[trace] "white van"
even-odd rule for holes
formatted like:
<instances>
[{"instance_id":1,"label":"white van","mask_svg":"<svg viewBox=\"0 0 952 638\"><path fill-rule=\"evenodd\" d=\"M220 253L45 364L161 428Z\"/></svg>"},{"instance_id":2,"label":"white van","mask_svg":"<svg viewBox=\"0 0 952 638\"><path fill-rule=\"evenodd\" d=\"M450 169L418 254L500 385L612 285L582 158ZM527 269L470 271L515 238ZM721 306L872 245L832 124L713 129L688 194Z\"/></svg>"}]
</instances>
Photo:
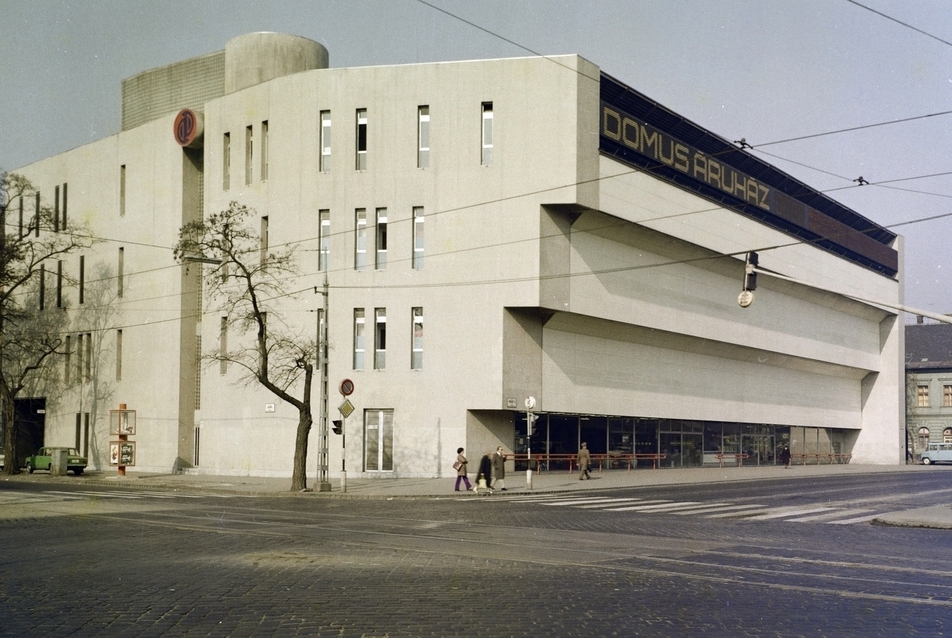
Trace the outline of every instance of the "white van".
<instances>
[{"instance_id":1,"label":"white van","mask_svg":"<svg viewBox=\"0 0 952 638\"><path fill-rule=\"evenodd\" d=\"M926 449L921 454L921 460L923 464L928 465L933 463L952 462L952 443L929 443Z\"/></svg>"}]
</instances>

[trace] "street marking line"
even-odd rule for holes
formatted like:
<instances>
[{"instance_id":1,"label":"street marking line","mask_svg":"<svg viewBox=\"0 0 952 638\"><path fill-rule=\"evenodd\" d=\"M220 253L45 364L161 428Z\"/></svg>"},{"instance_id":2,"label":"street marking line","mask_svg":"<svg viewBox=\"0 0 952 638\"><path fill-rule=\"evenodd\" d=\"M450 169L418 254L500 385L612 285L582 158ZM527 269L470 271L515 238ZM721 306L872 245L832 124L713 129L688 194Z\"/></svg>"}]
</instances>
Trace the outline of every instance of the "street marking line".
<instances>
[{"instance_id":1,"label":"street marking line","mask_svg":"<svg viewBox=\"0 0 952 638\"><path fill-rule=\"evenodd\" d=\"M785 508L781 511L768 511L767 513L756 515L747 518L747 520L755 521L776 519L802 515L835 510L837 508L827 507L806 508L808 509L798 508L795 509Z\"/></svg>"},{"instance_id":2,"label":"street marking line","mask_svg":"<svg viewBox=\"0 0 952 638\"><path fill-rule=\"evenodd\" d=\"M665 512L666 511L696 504L698 502L670 502L666 503L663 503L651 505L641 505L628 507L614 508L610 508L606 511L639 511L647 513Z\"/></svg>"},{"instance_id":3,"label":"street marking line","mask_svg":"<svg viewBox=\"0 0 952 638\"><path fill-rule=\"evenodd\" d=\"M578 506L578 509L598 509L605 508L605 506L617 503L634 502L643 500L639 498L618 498L613 500L609 503L600 503L585 505Z\"/></svg>"},{"instance_id":4,"label":"street marking line","mask_svg":"<svg viewBox=\"0 0 952 638\"><path fill-rule=\"evenodd\" d=\"M821 521L826 519L830 519L843 516L850 516L872 511L868 509L846 509L809 516L802 517L798 518L788 519L787 522L808 522Z\"/></svg>"},{"instance_id":5,"label":"street marking line","mask_svg":"<svg viewBox=\"0 0 952 638\"><path fill-rule=\"evenodd\" d=\"M757 509L758 511L768 511L766 507L762 505L746 505L744 506L733 506L729 508L724 508L725 510L729 509L735 511L730 511L714 514L709 514L704 516L705 518L716 519L734 517L741 517L754 514ZM755 510L755 511L743 511L745 510Z\"/></svg>"},{"instance_id":6,"label":"street marking line","mask_svg":"<svg viewBox=\"0 0 952 638\"><path fill-rule=\"evenodd\" d=\"M829 521L825 524L844 525L865 522L871 521L881 515L882 512L877 512L877 513L870 515L853 518L849 519L832 521Z\"/></svg>"}]
</instances>

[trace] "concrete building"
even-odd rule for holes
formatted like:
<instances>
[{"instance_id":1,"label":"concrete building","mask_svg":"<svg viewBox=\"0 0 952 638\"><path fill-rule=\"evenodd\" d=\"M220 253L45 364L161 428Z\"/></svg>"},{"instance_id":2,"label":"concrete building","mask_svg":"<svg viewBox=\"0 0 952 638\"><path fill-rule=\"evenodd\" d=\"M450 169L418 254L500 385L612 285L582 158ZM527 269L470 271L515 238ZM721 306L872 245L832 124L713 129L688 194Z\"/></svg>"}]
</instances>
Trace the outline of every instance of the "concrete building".
<instances>
[{"instance_id":1,"label":"concrete building","mask_svg":"<svg viewBox=\"0 0 952 638\"><path fill-rule=\"evenodd\" d=\"M62 266L68 274L86 268L83 302L75 285L66 285L61 303L73 314L72 355L61 362L66 388L47 398L42 437L47 445L79 443L96 467L108 467L108 412L124 402L138 417L134 471L196 471L225 474L290 476L297 413L258 386L239 386L237 369L199 366L198 354L242 337L221 333L219 316L201 311L199 267L174 264L171 250L182 224L236 201L254 208L269 245L296 242L303 275L268 311L306 334L316 334L324 271L329 278L329 372L333 418L341 379L353 380L355 413L344 423L349 476L449 477L457 446L476 458L499 444L514 452L572 453L583 439L595 455L665 466L774 463L776 450L787 442L798 455L852 454L852 462L901 463L904 444L903 330L896 313L845 295L901 304L901 240L894 234L614 79L577 55L338 69L329 67L327 50L313 41L279 34L250 34L231 40L223 51L142 73L123 82L122 132L20 169L40 187L45 202L58 196L68 214L88 223L102 242ZM758 252L760 271L753 305L738 305L749 251ZM331 475L342 465L340 438L331 440ZM540 419L527 429L527 398Z\"/></svg>"},{"instance_id":2,"label":"concrete building","mask_svg":"<svg viewBox=\"0 0 952 638\"><path fill-rule=\"evenodd\" d=\"M907 398L907 446L911 457L918 460L918 456L930 442L952 443L952 324L942 323L924 323L921 319L918 323L905 326L905 339Z\"/></svg>"}]
</instances>

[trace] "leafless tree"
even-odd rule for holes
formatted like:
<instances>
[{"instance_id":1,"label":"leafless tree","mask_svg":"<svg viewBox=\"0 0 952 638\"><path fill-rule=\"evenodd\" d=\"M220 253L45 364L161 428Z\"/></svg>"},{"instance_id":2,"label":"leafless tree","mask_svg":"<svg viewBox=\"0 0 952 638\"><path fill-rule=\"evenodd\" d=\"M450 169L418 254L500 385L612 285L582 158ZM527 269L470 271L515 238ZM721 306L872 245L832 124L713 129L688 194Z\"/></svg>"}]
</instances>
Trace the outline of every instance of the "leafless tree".
<instances>
[{"instance_id":1,"label":"leafless tree","mask_svg":"<svg viewBox=\"0 0 952 638\"><path fill-rule=\"evenodd\" d=\"M315 339L307 337L287 325L281 310L292 296L287 289L287 281L298 274L293 248L285 247L277 251L270 251L252 225L257 216L253 209L232 201L228 209L182 226L174 257L181 263L197 262L212 263L202 276L207 303L225 317L226 327L240 335L253 335L254 339L242 338L236 346L229 343L227 351L216 350L203 353L204 362L235 364L241 371L240 382L260 384L280 399L296 408L298 412L291 490L296 492L306 488L305 464L309 433L312 425L311 392L317 343Z\"/></svg>"},{"instance_id":2,"label":"leafless tree","mask_svg":"<svg viewBox=\"0 0 952 638\"><path fill-rule=\"evenodd\" d=\"M15 419L14 401L26 387L48 372L47 367L57 354L63 354L63 333L67 320L65 310L44 303L46 268L66 256L93 244L88 230L70 221L63 220L48 206L41 206L38 192L28 179L18 174L1 173L0 178L0 310L0 395L4 428L3 446L5 459L4 473L11 474L18 471L17 426Z\"/></svg>"}]
</instances>

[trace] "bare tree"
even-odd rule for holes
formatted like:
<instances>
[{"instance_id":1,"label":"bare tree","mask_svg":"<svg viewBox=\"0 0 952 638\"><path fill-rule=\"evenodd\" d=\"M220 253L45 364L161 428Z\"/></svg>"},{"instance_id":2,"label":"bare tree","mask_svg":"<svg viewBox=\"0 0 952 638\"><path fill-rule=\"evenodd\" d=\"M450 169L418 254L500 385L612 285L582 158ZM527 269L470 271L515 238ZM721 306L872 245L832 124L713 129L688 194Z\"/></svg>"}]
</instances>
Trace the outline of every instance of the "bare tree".
<instances>
[{"instance_id":1,"label":"bare tree","mask_svg":"<svg viewBox=\"0 0 952 638\"><path fill-rule=\"evenodd\" d=\"M295 407L298 412L291 490L296 492L306 488L305 464L309 434L313 421L311 406L311 390L317 344L315 339L309 338L289 327L284 321L281 308L292 296L286 288L286 281L298 274L293 248L287 247L271 252L251 225L257 217L253 209L232 201L228 209L182 226L174 257L181 263L197 262L212 263L212 267L204 273L203 283L208 304L226 317L226 329L234 329L240 335L254 334L254 339L243 339L235 346L229 343L227 351L216 350L203 353L202 358L208 364L220 363L235 364L241 371L240 382L260 384L280 399Z\"/></svg>"},{"instance_id":2,"label":"bare tree","mask_svg":"<svg viewBox=\"0 0 952 638\"><path fill-rule=\"evenodd\" d=\"M18 472L17 425L15 418L14 401L22 391L41 376L48 373L47 367L57 354L63 354L63 330L66 323L65 309L45 307L45 269L67 255L92 245L92 238L87 229L62 219L50 207L41 205L39 193L28 179L20 175L1 173L0 178L0 310L0 395L4 428L4 473L11 474ZM14 224L10 219L15 211L17 216ZM64 274L63 281L70 281Z\"/></svg>"}]
</instances>

